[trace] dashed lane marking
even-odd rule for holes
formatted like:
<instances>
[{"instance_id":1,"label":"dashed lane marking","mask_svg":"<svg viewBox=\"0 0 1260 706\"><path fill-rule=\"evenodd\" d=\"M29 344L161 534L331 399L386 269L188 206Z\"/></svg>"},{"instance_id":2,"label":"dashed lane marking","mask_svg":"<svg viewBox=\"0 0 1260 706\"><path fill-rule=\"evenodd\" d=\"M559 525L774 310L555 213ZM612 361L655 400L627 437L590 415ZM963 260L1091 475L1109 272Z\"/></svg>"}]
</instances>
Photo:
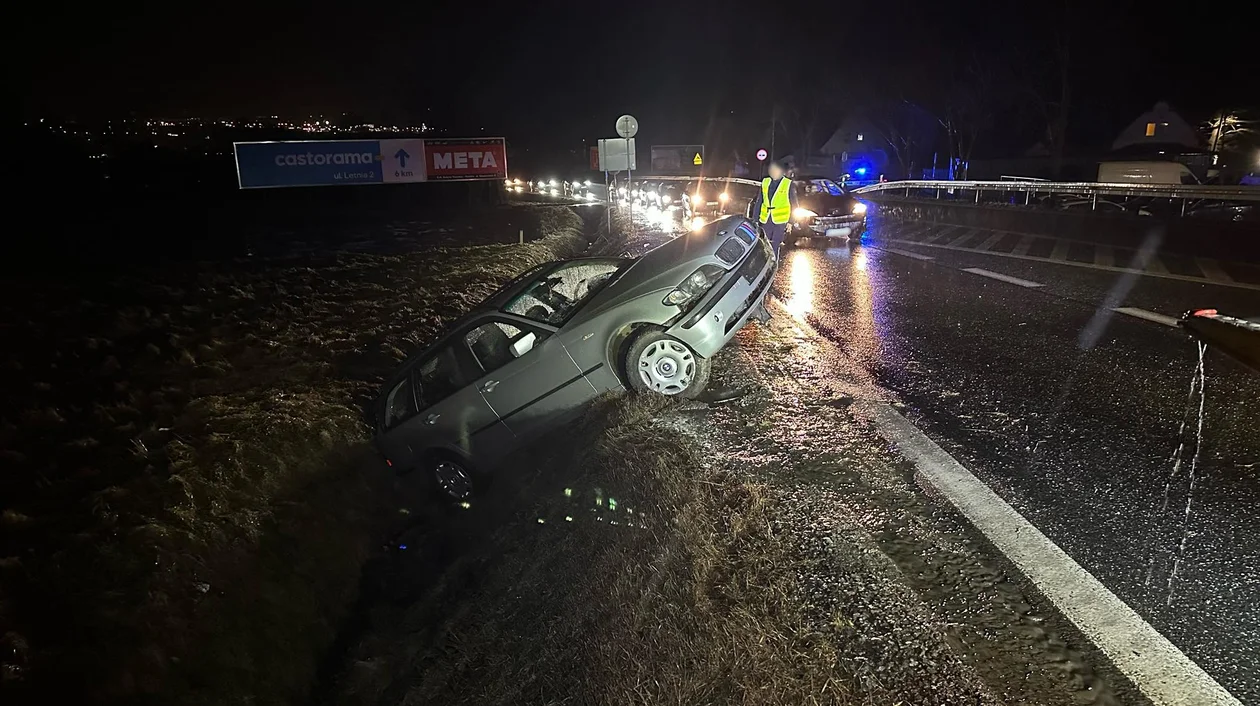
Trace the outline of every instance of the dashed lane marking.
<instances>
[{"instance_id":1,"label":"dashed lane marking","mask_svg":"<svg viewBox=\"0 0 1260 706\"><path fill-rule=\"evenodd\" d=\"M982 276L1020 286L1030 288L1036 288L1044 286L1043 284L1006 275L980 268L964 268L962 271Z\"/></svg>"},{"instance_id":2,"label":"dashed lane marking","mask_svg":"<svg viewBox=\"0 0 1260 706\"><path fill-rule=\"evenodd\" d=\"M1176 318L1143 309L1132 307L1119 307L1112 310L1117 312L1148 321L1172 327L1178 327L1178 321Z\"/></svg>"},{"instance_id":3,"label":"dashed lane marking","mask_svg":"<svg viewBox=\"0 0 1260 706\"><path fill-rule=\"evenodd\" d=\"M916 467L918 477L944 496L1058 608L1156 706L1241 706L1239 701L1202 669L973 474L889 405L862 401L851 406L854 413L872 422L882 436Z\"/></svg>"}]
</instances>

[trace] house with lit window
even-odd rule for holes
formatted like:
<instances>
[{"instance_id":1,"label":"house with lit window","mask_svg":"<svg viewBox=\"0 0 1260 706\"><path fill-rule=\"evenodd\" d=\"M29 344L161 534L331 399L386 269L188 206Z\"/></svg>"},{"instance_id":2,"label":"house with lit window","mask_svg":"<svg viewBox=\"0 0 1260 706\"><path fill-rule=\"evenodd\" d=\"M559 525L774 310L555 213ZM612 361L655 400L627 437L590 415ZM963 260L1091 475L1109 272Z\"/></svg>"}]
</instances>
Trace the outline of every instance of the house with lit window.
<instances>
[{"instance_id":1,"label":"house with lit window","mask_svg":"<svg viewBox=\"0 0 1260 706\"><path fill-rule=\"evenodd\" d=\"M1198 151L1201 147L1200 137L1194 127L1173 110L1164 102L1159 102L1150 110L1139 116L1122 131L1112 144L1113 151L1160 153L1161 148L1165 153L1179 153L1185 151Z\"/></svg>"}]
</instances>

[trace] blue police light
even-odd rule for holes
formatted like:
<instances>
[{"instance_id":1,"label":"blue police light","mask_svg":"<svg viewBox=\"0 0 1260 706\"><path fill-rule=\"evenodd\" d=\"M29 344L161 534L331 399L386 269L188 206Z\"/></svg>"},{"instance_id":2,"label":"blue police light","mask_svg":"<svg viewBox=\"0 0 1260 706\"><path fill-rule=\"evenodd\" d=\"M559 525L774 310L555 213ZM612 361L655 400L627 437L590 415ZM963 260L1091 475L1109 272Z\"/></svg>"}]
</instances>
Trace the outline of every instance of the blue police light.
<instances>
[{"instance_id":1,"label":"blue police light","mask_svg":"<svg viewBox=\"0 0 1260 706\"><path fill-rule=\"evenodd\" d=\"M859 176L863 176L868 172L867 168L863 166L864 167L858 167L853 171Z\"/></svg>"}]
</instances>

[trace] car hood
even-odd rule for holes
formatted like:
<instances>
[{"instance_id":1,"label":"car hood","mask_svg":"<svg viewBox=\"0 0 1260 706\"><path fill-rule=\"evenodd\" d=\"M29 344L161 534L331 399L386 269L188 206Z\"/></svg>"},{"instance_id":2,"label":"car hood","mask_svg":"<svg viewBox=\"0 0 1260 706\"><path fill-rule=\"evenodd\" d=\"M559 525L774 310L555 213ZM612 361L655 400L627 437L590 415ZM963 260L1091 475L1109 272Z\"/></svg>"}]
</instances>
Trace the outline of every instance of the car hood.
<instances>
[{"instance_id":1,"label":"car hood","mask_svg":"<svg viewBox=\"0 0 1260 706\"><path fill-rule=\"evenodd\" d=\"M712 223L700 230L690 232L667 242L646 253L624 270L620 276L601 291L578 315L575 320L586 319L621 302L630 300L654 291L670 291L703 264L716 264L729 271L733 266L716 259L716 250L732 233L735 227L745 219L735 216L729 216Z\"/></svg>"},{"instance_id":2,"label":"car hood","mask_svg":"<svg viewBox=\"0 0 1260 706\"><path fill-rule=\"evenodd\" d=\"M855 197L848 195L835 196L828 194L806 194L798 198L799 205L816 213L820 216L842 216L851 214L854 206L858 201Z\"/></svg>"}]
</instances>

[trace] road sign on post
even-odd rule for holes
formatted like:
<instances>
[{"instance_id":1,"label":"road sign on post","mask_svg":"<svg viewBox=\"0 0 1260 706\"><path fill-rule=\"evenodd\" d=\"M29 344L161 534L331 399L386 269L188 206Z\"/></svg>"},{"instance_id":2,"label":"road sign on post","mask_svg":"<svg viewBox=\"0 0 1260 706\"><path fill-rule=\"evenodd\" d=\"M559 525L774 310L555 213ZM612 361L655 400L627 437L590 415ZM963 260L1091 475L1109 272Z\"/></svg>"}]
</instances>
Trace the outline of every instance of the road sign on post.
<instances>
[{"instance_id":1,"label":"road sign on post","mask_svg":"<svg viewBox=\"0 0 1260 706\"><path fill-rule=\"evenodd\" d=\"M598 159L597 170L601 171L614 172L638 169L635 157L635 140L631 138L603 138L598 141L597 155Z\"/></svg>"},{"instance_id":2,"label":"road sign on post","mask_svg":"<svg viewBox=\"0 0 1260 706\"><path fill-rule=\"evenodd\" d=\"M756 154L756 158L760 161L764 162L767 159L768 155L767 151L763 148L757 150Z\"/></svg>"},{"instance_id":3,"label":"road sign on post","mask_svg":"<svg viewBox=\"0 0 1260 706\"><path fill-rule=\"evenodd\" d=\"M438 180L501 180L507 177L505 141L502 137L441 140L406 139L272 142L234 142L239 188L261 188L420 182Z\"/></svg>"}]
</instances>

